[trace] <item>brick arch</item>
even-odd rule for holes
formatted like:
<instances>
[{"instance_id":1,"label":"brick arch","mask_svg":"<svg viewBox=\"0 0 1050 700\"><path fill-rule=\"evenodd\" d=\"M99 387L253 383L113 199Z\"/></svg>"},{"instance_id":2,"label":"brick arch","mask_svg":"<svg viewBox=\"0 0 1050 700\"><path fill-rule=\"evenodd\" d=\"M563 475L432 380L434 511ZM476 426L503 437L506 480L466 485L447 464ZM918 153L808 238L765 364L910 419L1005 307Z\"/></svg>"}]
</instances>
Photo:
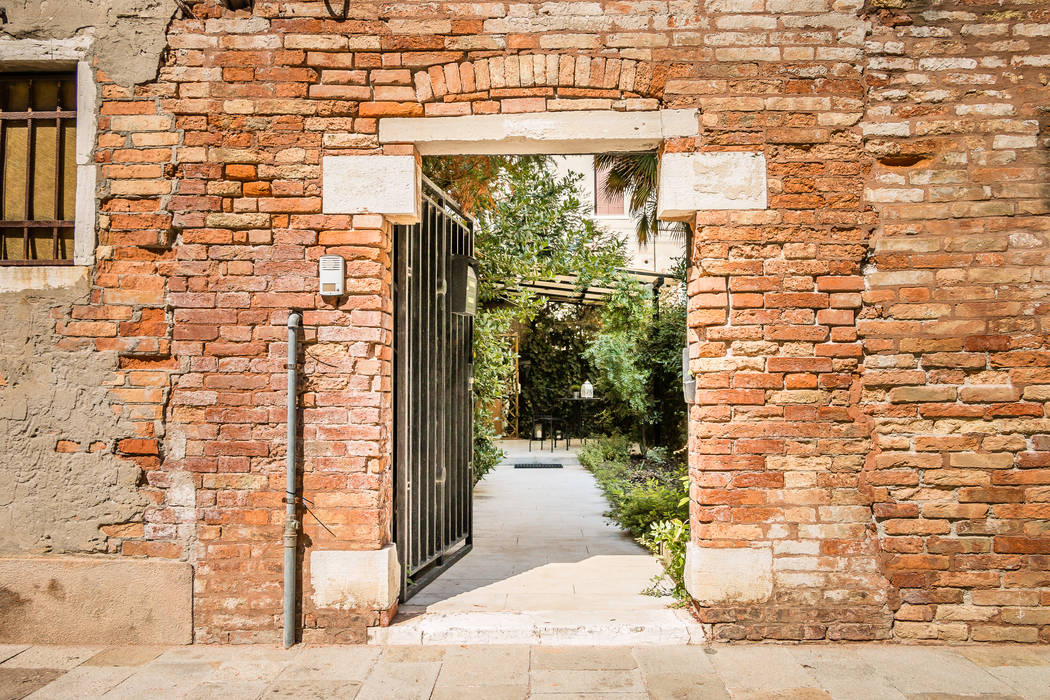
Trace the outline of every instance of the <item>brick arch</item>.
<instances>
[{"instance_id":1,"label":"brick arch","mask_svg":"<svg viewBox=\"0 0 1050 700\"><path fill-rule=\"evenodd\" d=\"M597 57L552 53L499 56L430 66L411 74L417 102L422 103L425 116L448 116L502 112L527 112L584 109L640 110L657 108L660 104L669 68L663 64L611 57Z\"/></svg>"}]
</instances>

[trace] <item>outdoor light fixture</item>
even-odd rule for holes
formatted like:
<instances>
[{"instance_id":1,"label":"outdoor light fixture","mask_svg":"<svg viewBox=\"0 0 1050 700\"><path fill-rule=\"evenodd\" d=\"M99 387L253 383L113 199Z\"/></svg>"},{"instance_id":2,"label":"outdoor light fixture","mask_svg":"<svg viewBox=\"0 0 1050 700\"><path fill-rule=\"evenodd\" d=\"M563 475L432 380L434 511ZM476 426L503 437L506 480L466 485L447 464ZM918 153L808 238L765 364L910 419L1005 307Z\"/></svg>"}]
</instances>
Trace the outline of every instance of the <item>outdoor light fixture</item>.
<instances>
[{"instance_id":1,"label":"outdoor light fixture","mask_svg":"<svg viewBox=\"0 0 1050 700\"><path fill-rule=\"evenodd\" d=\"M588 381L590 380L585 380L581 386L580 393L580 398L589 399L593 398L593 385Z\"/></svg>"},{"instance_id":2,"label":"outdoor light fixture","mask_svg":"<svg viewBox=\"0 0 1050 700\"><path fill-rule=\"evenodd\" d=\"M451 313L470 316L476 315L478 290L477 286L476 260L468 256L457 255L451 257L451 278L449 302Z\"/></svg>"},{"instance_id":3,"label":"outdoor light fixture","mask_svg":"<svg viewBox=\"0 0 1050 700\"><path fill-rule=\"evenodd\" d=\"M345 290L345 263L343 257L336 255L322 255L319 260L319 270L320 294L324 297L339 297L343 295Z\"/></svg>"}]
</instances>

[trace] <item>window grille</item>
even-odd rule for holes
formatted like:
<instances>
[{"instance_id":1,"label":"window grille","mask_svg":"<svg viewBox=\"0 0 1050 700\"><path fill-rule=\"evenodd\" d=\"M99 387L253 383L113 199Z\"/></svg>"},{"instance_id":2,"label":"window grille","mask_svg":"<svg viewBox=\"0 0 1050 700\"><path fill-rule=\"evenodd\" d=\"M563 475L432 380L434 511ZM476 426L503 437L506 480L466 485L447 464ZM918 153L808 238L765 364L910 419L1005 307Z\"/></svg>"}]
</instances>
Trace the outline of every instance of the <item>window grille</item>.
<instances>
[{"instance_id":1,"label":"window grille","mask_svg":"<svg viewBox=\"0 0 1050 700\"><path fill-rule=\"evenodd\" d=\"M73 263L76 186L76 80L74 72L64 73L0 74L0 265L53 265Z\"/></svg>"}]
</instances>

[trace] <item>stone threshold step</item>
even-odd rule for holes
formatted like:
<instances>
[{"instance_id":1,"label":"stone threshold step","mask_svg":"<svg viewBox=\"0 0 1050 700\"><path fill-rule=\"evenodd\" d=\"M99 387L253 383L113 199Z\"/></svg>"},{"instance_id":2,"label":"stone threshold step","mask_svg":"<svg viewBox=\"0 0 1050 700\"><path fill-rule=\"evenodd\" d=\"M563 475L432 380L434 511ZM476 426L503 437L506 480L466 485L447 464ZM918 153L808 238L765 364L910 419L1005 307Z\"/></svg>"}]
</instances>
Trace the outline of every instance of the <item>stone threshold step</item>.
<instances>
[{"instance_id":1,"label":"stone threshold step","mask_svg":"<svg viewBox=\"0 0 1050 700\"><path fill-rule=\"evenodd\" d=\"M701 644L705 641L704 628L685 611L669 609L667 610L588 612L557 611L427 613L396 619L390 627L373 627L368 629L368 645L457 645L461 644L546 645L558 646L581 645L597 646Z\"/></svg>"}]
</instances>

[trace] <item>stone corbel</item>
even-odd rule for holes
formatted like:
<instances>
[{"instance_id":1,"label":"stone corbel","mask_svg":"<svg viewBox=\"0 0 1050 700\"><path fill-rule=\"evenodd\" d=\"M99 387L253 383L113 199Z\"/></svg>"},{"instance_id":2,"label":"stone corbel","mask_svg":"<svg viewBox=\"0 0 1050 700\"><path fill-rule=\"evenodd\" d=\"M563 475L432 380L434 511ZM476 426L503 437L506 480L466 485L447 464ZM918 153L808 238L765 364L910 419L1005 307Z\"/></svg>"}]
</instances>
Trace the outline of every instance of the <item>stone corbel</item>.
<instances>
[{"instance_id":1,"label":"stone corbel","mask_svg":"<svg viewBox=\"0 0 1050 700\"><path fill-rule=\"evenodd\" d=\"M697 211L722 210L767 209L767 180L765 155L758 152L724 151L720 152L674 152L662 154L660 160L658 194L658 219L667 221L691 220Z\"/></svg>"},{"instance_id":2,"label":"stone corbel","mask_svg":"<svg viewBox=\"0 0 1050 700\"><path fill-rule=\"evenodd\" d=\"M420 220L422 170L415 155L360 155L355 156L325 156L322 160L322 211L326 214L379 214L396 224L413 224Z\"/></svg>"}]
</instances>

